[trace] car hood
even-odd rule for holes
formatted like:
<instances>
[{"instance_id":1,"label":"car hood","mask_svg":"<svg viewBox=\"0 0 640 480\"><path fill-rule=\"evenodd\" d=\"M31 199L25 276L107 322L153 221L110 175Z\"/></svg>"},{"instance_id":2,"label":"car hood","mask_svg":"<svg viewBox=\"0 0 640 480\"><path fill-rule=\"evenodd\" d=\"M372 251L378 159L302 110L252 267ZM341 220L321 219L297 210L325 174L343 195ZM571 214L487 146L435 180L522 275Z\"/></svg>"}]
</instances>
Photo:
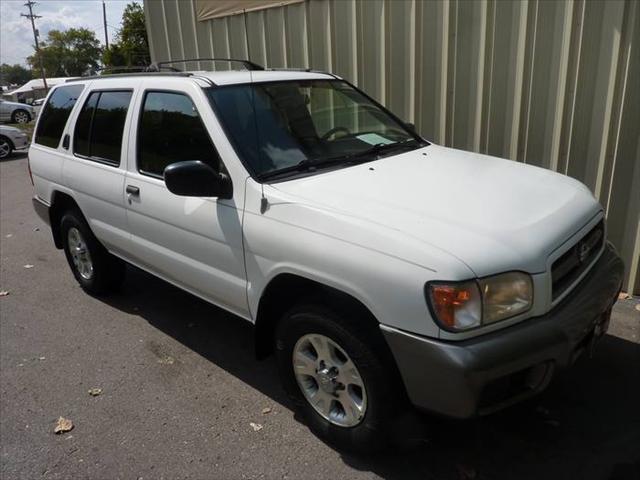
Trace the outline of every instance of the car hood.
<instances>
[{"instance_id":1,"label":"car hood","mask_svg":"<svg viewBox=\"0 0 640 480\"><path fill-rule=\"evenodd\" d=\"M25 133L21 130L15 127L0 125L0 132L1 132L5 134L13 134L13 135L17 134L21 134Z\"/></svg>"},{"instance_id":2,"label":"car hood","mask_svg":"<svg viewBox=\"0 0 640 480\"><path fill-rule=\"evenodd\" d=\"M345 217L365 222L371 235L359 237L359 242L377 250L388 248L402 251L403 236L449 253L463 262L479 277L510 270L519 270L535 273L545 271L548 256L602 210L590 191L580 182L552 171L490 156L431 145L424 148L355 166L272 185L292 201L331 213L334 218ZM416 248L406 248L405 259L428 268L429 256L422 258ZM384 236L387 245L381 245L379 231L395 231L394 237ZM332 235L345 237L351 231L338 226ZM390 238L401 245L389 245Z\"/></svg>"}]
</instances>

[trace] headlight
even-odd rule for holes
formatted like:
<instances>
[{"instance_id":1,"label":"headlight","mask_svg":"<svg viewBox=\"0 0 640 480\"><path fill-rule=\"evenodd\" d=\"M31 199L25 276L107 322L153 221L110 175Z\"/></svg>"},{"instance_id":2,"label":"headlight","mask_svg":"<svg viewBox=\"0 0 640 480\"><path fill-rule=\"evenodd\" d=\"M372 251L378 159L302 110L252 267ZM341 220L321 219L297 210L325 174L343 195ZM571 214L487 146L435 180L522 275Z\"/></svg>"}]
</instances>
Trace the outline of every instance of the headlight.
<instances>
[{"instance_id":1,"label":"headlight","mask_svg":"<svg viewBox=\"0 0 640 480\"><path fill-rule=\"evenodd\" d=\"M520 272L511 272L483 279L479 281L483 299L483 324L487 324L499 321L519 314L527 311L532 306L533 290L531 276Z\"/></svg>"},{"instance_id":2,"label":"headlight","mask_svg":"<svg viewBox=\"0 0 640 480\"><path fill-rule=\"evenodd\" d=\"M533 291L531 278L528 274L517 272L510 272L475 281L459 282L430 282L427 286L427 297L433 314L436 319L446 330L462 331L503 320L525 312L532 307Z\"/></svg>"}]
</instances>

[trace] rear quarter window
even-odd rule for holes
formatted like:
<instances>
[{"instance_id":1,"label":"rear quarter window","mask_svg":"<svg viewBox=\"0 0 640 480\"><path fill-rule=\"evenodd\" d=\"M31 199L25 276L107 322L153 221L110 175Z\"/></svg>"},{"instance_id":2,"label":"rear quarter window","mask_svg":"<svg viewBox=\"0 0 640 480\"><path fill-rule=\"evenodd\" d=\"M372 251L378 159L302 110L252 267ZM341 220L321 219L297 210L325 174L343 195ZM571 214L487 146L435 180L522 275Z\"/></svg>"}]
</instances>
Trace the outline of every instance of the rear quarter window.
<instances>
[{"instance_id":1,"label":"rear quarter window","mask_svg":"<svg viewBox=\"0 0 640 480\"><path fill-rule=\"evenodd\" d=\"M68 118L79 96L84 89L84 85L71 85L57 88L52 94L41 112L35 137L35 143L52 148L57 148L60 142L61 137Z\"/></svg>"}]
</instances>

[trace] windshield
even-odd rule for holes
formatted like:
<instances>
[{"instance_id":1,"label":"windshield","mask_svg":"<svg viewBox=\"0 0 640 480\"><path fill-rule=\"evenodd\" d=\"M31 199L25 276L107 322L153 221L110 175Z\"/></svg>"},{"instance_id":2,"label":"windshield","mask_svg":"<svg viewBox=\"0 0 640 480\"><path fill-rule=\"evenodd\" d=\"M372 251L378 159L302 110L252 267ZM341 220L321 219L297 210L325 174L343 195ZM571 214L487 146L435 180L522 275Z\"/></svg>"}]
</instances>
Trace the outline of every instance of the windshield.
<instances>
[{"instance_id":1,"label":"windshield","mask_svg":"<svg viewBox=\"0 0 640 480\"><path fill-rule=\"evenodd\" d=\"M369 160L385 151L391 151L397 147L416 148L426 143L364 95L343 81L312 80L308 81L289 81L222 86L208 90L209 97L218 116L235 146L237 152L258 178L271 177L280 173L296 173L298 166L313 166L313 171L322 166Z\"/></svg>"}]
</instances>

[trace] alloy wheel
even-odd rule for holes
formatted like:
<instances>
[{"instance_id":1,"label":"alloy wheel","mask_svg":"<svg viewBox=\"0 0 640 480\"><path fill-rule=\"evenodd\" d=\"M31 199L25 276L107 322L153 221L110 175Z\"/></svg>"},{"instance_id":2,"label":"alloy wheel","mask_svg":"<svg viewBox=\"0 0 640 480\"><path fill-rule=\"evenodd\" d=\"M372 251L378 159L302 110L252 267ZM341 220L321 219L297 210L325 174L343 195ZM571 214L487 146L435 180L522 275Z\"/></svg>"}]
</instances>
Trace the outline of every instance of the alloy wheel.
<instances>
[{"instance_id":1,"label":"alloy wheel","mask_svg":"<svg viewBox=\"0 0 640 480\"><path fill-rule=\"evenodd\" d=\"M90 280L93 275L93 263L85 240L80 232L77 228L73 227L68 230L67 240L70 254L77 270L81 277L86 280Z\"/></svg>"},{"instance_id":2,"label":"alloy wheel","mask_svg":"<svg viewBox=\"0 0 640 480\"><path fill-rule=\"evenodd\" d=\"M353 427L359 424L365 417L367 406L367 396L363 380L355 364L341 347L331 339L321 334L307 334L300 338L294 346L292 358L294 372L296 380L305 398L318 414L333 424L343 427Z\"/></svg>"},{"instance_id":3,"label":"alloy wheel","mask_svg":"<svg viewBox=\"0 0 640 480\"><path fill-rule=\"evenodd\" d=\"M0 139L0 158L4 158L8 156L11 152L11 148L9 144L6 140L2 139Z\"/></svg>"},{"instance_id":4,"label":"alloy wheel","mask_svg":"<svg viewBox=\"0 0 640 480\"><path fill-rule=\"evenodd\" d=\"M25 112L23 111L19 111L14 114L14 118L15 122L20 124L29 122L29 115Z\"/></svg>"}]
</instances>

